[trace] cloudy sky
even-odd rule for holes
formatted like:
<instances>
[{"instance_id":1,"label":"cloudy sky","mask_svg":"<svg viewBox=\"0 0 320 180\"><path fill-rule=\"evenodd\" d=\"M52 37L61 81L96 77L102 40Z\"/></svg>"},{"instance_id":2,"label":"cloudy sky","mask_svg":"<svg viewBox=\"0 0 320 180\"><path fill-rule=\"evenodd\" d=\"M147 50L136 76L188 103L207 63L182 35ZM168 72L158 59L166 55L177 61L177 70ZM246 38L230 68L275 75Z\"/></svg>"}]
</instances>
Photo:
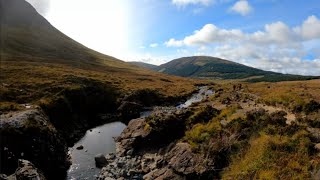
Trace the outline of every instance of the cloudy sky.
<instances>
[{"instance_id":1,"label":"cloudy sky","mask_svg":"<svg viewBox=\"0 0 320 180\"><path fill-rule=\"evenodd\" d=\"M312 75L320 75L320 4L318 0L187 0L62 0L27 0L54 26L72 38L93 49L126 61L141 61L154 64L160 64L182 56L207 55L223 58L261 69L285 73Z\"/></svg>"}]
</instances>

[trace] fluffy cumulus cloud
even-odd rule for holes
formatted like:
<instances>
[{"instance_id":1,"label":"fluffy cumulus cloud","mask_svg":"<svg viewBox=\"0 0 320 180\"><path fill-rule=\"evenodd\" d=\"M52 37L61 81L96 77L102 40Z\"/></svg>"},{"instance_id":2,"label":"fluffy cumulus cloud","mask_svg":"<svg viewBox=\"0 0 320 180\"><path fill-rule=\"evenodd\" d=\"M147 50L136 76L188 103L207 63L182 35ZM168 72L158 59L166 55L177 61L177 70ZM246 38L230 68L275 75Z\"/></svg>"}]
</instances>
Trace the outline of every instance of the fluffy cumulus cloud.
<instances>
[{"instance_id":1,"label":"fluffy cumulus cloud","mask_svg":"<svg viewBox=\"0 0 320 180\"><path fill-rule=\"evenodd\" d=\"M195 31L194 34L186 37L182 40L176 40L173 38L166 42L165 43L168 47L172 46L176 46L179 47L184 45L189 46L204 45L214 43L234 41L241 39L244 35L241 30L235 29L228 30L224 29L221 29L216 26L212 24L206 24L202 29L198 30Z\"/></svg>"},{"instance_id":2,"label":"fluffy cumulus cloud","mask_svg":"<svg viewBox=\"0 0 320 180\"><path fill-rule=\"evenodd\" d=\"M281 21L268 24L265 25L263 30L250 33L246 33L239 29L226 29L220 28L211 23L204 26L199 30L194 31L194 33L179 40L172 38L164 43L168 47L191 48L195 49L194 54L198 53L221 57L251 66L267 70L285 73L312 75L320 75L320 20L315 16L310 16L297 27L290 27ZM312 59L302 60L312 52Z\"/></svg>"},{"instance_id":3,"label":"fluffy cumulus cloud","mask_svg":"<svg viewBox=\"0 0 320 180\"><path fill-rule=\"evenodd\" d=\"M194 5L198 5L196 4L201 5L207 6L209 5L214 2L212 1L214 0L172 0L172 4L173 4L179 7L183 7L191 4Z\"/></svg>"},{"instance_id":4,"label":"fluffy cumulus cloud","mask_svg":"<svg viewBox=\"0 0 320 180\"><path fill-rule=\"evenodd\" d=\"M253 8L252 8L247 0L240 0L236 2L230 9L230 11L241 14L243 16L245 16L252 12Z\"/></svg>"}]
</instances>

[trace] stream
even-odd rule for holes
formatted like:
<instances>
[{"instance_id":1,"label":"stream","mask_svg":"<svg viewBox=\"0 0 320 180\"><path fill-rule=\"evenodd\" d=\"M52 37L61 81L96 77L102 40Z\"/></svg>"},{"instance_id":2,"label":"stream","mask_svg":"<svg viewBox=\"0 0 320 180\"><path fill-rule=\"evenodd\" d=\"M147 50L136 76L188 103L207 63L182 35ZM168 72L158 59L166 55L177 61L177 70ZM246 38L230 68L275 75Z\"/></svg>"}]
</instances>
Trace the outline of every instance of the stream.
<instances>
[{"instance_id":1,"label":"stream","mask_svg":"<svg viewBox=\"0 0 320 180\"><path fill-rule=\"evenodd\" d=\"M99 175L100 169L95 167L95 162L94 157L98 154L106 154L115 152L116 147L115 143L114 138L120 135L122 131L126 128L126 125L121 122L111 122L88 130L82 139L75 143L73 147L69 148L69 152L71 156L72 164L68 171L67 180L89 179L87 180L95 179ZM204 86L199 88L198 92L193 95L185 102L175 107L178 109L185 108L189 106L193 103L199 102L215 93ZM140 113L140 117L146 117L152 113L152 109L149 109ZM76 148L83 145L83 149L79 150Z\"/></svg>"}]
</instances>

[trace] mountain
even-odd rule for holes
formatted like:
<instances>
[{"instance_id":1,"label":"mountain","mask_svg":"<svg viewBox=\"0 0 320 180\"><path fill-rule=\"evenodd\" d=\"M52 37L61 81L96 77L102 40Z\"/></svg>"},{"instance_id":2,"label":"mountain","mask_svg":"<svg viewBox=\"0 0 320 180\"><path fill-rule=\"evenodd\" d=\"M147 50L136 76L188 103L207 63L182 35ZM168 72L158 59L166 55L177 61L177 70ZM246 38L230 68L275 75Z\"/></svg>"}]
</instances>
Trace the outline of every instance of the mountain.
<instances>
[{"instance_id":1,"label":"mountain","mask_svg":"<svg viewBox=\"0 0 320 180\"><path fill-rule=\"evenodd\" d=\"M50 87L68 85L64 82L71 77L75 79L84 78L110 84L117 87L121 91L140 89L144 87L154 89L161 89L162 93L167 93L168 88L162 88L164 84L177 81L185 84L190 91L193 87L191 81L154 72L143 69L110 56L105 55L88 48L65 35L55 28L32 7L29 3L24 0L0 0L0 18L1 26L0 37L1 49L0 53L1 61L1 79L4 84L10 85L10 88L6 87L6 93L12 93L11 89L27 89L33 93L27 93L26 97L20 99L20 94L16 98L4 96L0 100L7 101L18 99L22 101L34 101L34 89L36 89L38 93L42 93L50 88L45 87L41 88L46 81ZM41 95L37 95L37 99L41 99ZM170 79L165 82L164 79Z\"/></svg>"},{"instance_id":2,"label":"mountain","mask_svg":"<svg viewBox=\"0 0 320 180\"><path fill-rule=\"evenodd\" d=\"M255 82L262 81L276 81L299 80L303 80L312 79L318 77L310 76L306 76L292 75L277 73L269 71L265 71L237 63L222 59L214 57L204 56L195 56L191 57L185 57L173 60L167 63L160 65L158 71L164 73L178 76L209 79L247 79L247 81Z\"/></svg>"},{"instance_id":3,"label":"mountain","mask_svg":"<svg viewBox=\"0 0 320 180\"><path fill-rule=\"evenodd\" d=\"M159 66L147 63L136 61L133 61L129 62L129 63L134 65L140 67L151 70L156 71L160 70L159 69Z\"/></svg>"},{"instance_id":4,"label":"mountain","mask_svg":"<svg viewBox=\"0 0 320 180\"><path fill-rule=\"evenodd\" d=\"M14 173L20 158L30 160L35 166L40 168L48 179L63 179L69 164L67 157L67 146L72 146L90 128L112 121L121 121L125 122L139 116L143 106L160 105L166 103L173 103L190 95L195 89L196 81L184 78L171 76L141 68L90 49L68 37L55 28L28 3L24 0L0 0L0 138L0 176Z\"/></svg>"}]
</instances>

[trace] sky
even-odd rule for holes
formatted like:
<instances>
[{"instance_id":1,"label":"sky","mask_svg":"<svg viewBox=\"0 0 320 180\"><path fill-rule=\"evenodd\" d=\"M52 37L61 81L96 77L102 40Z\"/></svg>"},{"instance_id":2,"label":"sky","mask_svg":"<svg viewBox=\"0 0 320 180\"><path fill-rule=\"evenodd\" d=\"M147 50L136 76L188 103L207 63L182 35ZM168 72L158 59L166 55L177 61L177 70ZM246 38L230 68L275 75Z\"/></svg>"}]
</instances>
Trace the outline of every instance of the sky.
<instances>
[{"instance_id":1,"label":"sky","mask_svg":"<svg viewBox=\"0 0 320 180\"><path fill-rule=\"evenodd\" d=\"M140 61L158 65L180 57L202 55L218 57L261 69L284 73L308 75L320 75L320 0L179 0L53 0L27 0L55 27L70 37L90 48L126 61Z\"/></svg>"}]
</instances>

